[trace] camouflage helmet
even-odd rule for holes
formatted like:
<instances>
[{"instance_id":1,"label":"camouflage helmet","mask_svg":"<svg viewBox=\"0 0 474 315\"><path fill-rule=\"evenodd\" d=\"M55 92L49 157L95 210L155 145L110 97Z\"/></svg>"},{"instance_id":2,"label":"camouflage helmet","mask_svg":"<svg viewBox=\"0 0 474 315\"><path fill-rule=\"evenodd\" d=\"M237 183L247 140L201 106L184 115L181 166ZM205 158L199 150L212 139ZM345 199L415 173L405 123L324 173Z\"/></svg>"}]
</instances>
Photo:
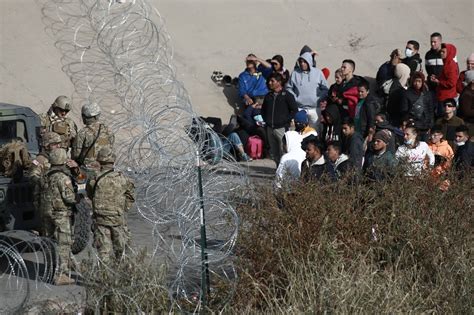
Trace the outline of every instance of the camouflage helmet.
<instances>
[{"instance_id":1,"label":"camouflage helmet","mask_svg":"<svg viewBox=\"0 0 474 315\"><path fill-rule=\"evenodd\" d=\"M66 111L70 111L71 109L71 102L69 98L67 96L61 95L62 96L58 96L52 105L53 108L58 108Z\"/></svg>"},{"instance_id":2,"label":"camouflage helmet","mask_svg":"<svg viewBox=\"0 0 474 315\"><path fill-rule=\"evenodd\" d=\"M43 147L47 147L48 145L53 144L61 143L62 141L60 135L54 132L45 132L42 137L42 145Z\"/></svg>"},{"instance_id":3,"label":"camouflage helmet","mask_svg":"<svg viewBox=\"0 0 474 315\"><path fill-rule=\"evenodd\" d=\"M114 163L116 159L116 155L115 154L110 146L109 146L102 148L98 153L97 157L97 161L102 164L113 163Z\"/></svg>"},{"instance_id":4,"label":"camouflage helmet","mask_svg":"<svg viewBox=\"0 0 474 315\"><path fill-rule=\"evenodd\" d=\"M66 163L67 159L67 153L65 149L61 148L56 148L51 151L49 155L49 161L51 165L63 165Z\"/></svg>"},{"instance_id":5,"label":"camouflage helmet","mask_svg":"<svg viewBox=\"0 0 474 315\"><path fill-rule=\"evenodd\" d=\"M94 102L93 103L89 103L82 106L81 114L87 118L89 118L97 116L101 113L101 110L98 104Z\"/></svg>"}]
</instances>

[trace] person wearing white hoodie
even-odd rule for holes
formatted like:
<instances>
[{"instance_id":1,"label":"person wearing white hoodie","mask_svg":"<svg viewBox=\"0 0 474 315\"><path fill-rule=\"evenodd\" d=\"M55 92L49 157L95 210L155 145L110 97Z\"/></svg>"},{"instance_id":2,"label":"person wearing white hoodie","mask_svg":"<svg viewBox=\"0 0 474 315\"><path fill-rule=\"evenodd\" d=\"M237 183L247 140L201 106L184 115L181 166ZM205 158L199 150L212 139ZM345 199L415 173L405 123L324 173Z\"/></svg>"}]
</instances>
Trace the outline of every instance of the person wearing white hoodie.
<instances>
[{"instance_id":1,"label":"person wearing white hoodie","mask_svg":"<svg viewBox=\"0 0 474 315\"><path fill-rule=\"evenodd\" d=\"M298 58L297 65L298 65L292 73L285 89L292 94L293 94L300 110L304 110L307 112L309 120L311 126L317 130L319 129L321 111L319 106L319 102L327 97L328 91L329 90L327 82L321 70L313 66L313 58L310 52L305 52Z\"/></svg>"},{"instance_id":2,"label":"person wearing white hoodie","mask_svg":"<svg viewBox=\"0 0 474 315\"><path fill-rule=\"evenodd\" d=\"M282 190L280 189L288 190L293 182L298 181L301 171L301 165L306 157L306 153L301 149L301 144L304 137L296 131L288 131L284 133L283 142L283 148L286 153L282 156L276 172L274 185L277 190Z\"/></svg>"}]
</instances>

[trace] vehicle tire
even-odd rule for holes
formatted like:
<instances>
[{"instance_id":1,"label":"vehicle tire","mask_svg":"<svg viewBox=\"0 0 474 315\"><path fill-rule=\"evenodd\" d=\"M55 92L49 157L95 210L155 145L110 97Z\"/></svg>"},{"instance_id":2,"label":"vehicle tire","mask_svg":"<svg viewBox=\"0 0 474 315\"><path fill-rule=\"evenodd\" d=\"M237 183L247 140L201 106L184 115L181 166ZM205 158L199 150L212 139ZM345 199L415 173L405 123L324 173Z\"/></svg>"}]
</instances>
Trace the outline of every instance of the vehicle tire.
<instances>
[{"instance_id":1,"label":"vehicle tire","mask_svg":"<svg viewBox=\"0 0 474 315\"><path fill-rule=\"evenodd\" d=\"M91 227L92 221L91 214L92 210L91 206L86 199L82 199L81 202L75 205L74 217L73 234L73 243L71 249L72 253L75 255L79 253L86 248L88 244L91 237Z\"/></svg>"}]
</instances>

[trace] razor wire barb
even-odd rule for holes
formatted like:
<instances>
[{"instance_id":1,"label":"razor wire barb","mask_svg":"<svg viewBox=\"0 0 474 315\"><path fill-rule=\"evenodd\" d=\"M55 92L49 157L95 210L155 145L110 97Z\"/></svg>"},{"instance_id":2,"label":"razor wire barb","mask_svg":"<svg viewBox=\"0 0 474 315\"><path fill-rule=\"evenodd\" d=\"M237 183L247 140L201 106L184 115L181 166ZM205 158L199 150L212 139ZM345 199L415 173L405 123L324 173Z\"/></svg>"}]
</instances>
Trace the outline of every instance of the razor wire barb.
<instances>
[{"instance_id":1,"label":"razor wire barb","mask_svg":"<svg viewBox=\"0 0 474 315\"><path fill-rule=\"evenodd\" d=\"M220 138L194 112L187 92L175 75L170 40L159 12L143 0L135 0L120 4L113 1L99 0L36 0L41 7L43 21L61 55L62 69L74 85L73 103L77 108L88 102L97 102L102 108L101 119L111 127L116 137L115 149L118 156L116 167L133 179L136 187L136 209L143 221L151 225L150 233L153 239L151 263L167 263L171 276L167 284L169 294L174 304L192 311L200 311L200 280L201 268L200 245L200 201L196 164L197 157L207 162L202 168L202 183L208 243L207 254L212 286L217 283L228 290L228 298L232 295L237 276L232 260L232 251L237 239L239 220L234 206L246 198L251 188L246 171L228 154L224 152ZM128 310L141 310L142 306L125 290L103 292L104 296L111 294L129 302ZM15 270L23 270L23 264L12 246L1 243L1 255L8 255L9 260L15 263ZM50 274L37 273L34 278L41 281L52 278ZM109 267L108 271L117 273L117 276L128 277ZM25 300L17 303L23 305L27 299L27 294ZM97 305L103 302L98 298Z\"/></svg>"}]
</instances>

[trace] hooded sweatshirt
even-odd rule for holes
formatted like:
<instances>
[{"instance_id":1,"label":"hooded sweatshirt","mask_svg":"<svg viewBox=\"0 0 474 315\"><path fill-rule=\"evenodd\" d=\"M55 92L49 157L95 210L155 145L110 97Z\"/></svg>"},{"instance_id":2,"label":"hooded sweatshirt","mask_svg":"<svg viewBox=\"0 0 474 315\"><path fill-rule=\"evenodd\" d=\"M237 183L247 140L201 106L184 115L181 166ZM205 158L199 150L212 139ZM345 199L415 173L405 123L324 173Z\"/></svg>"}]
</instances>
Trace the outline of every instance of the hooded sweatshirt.
<instances>
[{"instance_id":1,"label":"hooded sweatshirt","mask_svg":"<svg viewBox=\"0 0 474 315\"><path fill-rule=\"evenodd\" d=\"M312 66L313 62L313 58L309 52L304 52L299 58L303 59L308 63L309 67L308 71L302 71L299 65L295 69L291 75L290 79L287 84L286 89L293 94L300 109L307 109L316 108L320 99L326 98L328 91L328 84L321 70Z\"/></svg>"},{"instance_id":2,"label":"hooded sweatshirt","mask_svg":"<svg viewBox=\"0 0 474 315\"><path fill-rule=\"evenodd\" d=\"M459 70L457 62L455 60L457 50L455 46L451 44L446 44L446 48L447 52L446 57L443 61L444 65L441 72L440 76L438 78L439 81L437 85L436 92L436 96L439 101L443 101L449 98L456 98L457 96L456 86L459 75Z\"/></svg>"},{"instance_id":3,"label":"hooded sweatshirt","mask_svg":"<svg viewBox=\"0 0 474 315\"><path fill-rule=\"evenodd\" d=\"M387 101L387 108L388 118L391 124L397 127L400 126L402 119L402 110L401 106L402 100L406 90L407 82L410 76L410 69L407 65L400 63L395 68L395 76L393 84L391 85Z\"/></svg>"},{"instance_id":4,"label":"hooded sweatshirt","mask_svg":"<svg viewBox=\"0 0 474 315\"><path fill-rule=\"evenodd\" d=\"M301 171L301 163L305 160L306 154L301 148L301 144L303 137L302 135L295 131L286 131L285 136L287 149L287 153L282 156L280 162L276 171L275 186L276 188L280 189L284 187L288 188L292 182L299 179Z\"/></svg>"},{"instance_id":5,"label":"hooded sweatshirt","mask_svg":"<svg viewBox=\"0 0 474 315\"><path fill-rule=\"evenodd\" d=\"M322 140L326 143L333 142L340 142L342 134L342 127L341 123L340 110L336 104L329 104L326 108L324 112L325 115L329 115L332 119L332 123L323 122Z\"/></svg>"}]
</instances>

